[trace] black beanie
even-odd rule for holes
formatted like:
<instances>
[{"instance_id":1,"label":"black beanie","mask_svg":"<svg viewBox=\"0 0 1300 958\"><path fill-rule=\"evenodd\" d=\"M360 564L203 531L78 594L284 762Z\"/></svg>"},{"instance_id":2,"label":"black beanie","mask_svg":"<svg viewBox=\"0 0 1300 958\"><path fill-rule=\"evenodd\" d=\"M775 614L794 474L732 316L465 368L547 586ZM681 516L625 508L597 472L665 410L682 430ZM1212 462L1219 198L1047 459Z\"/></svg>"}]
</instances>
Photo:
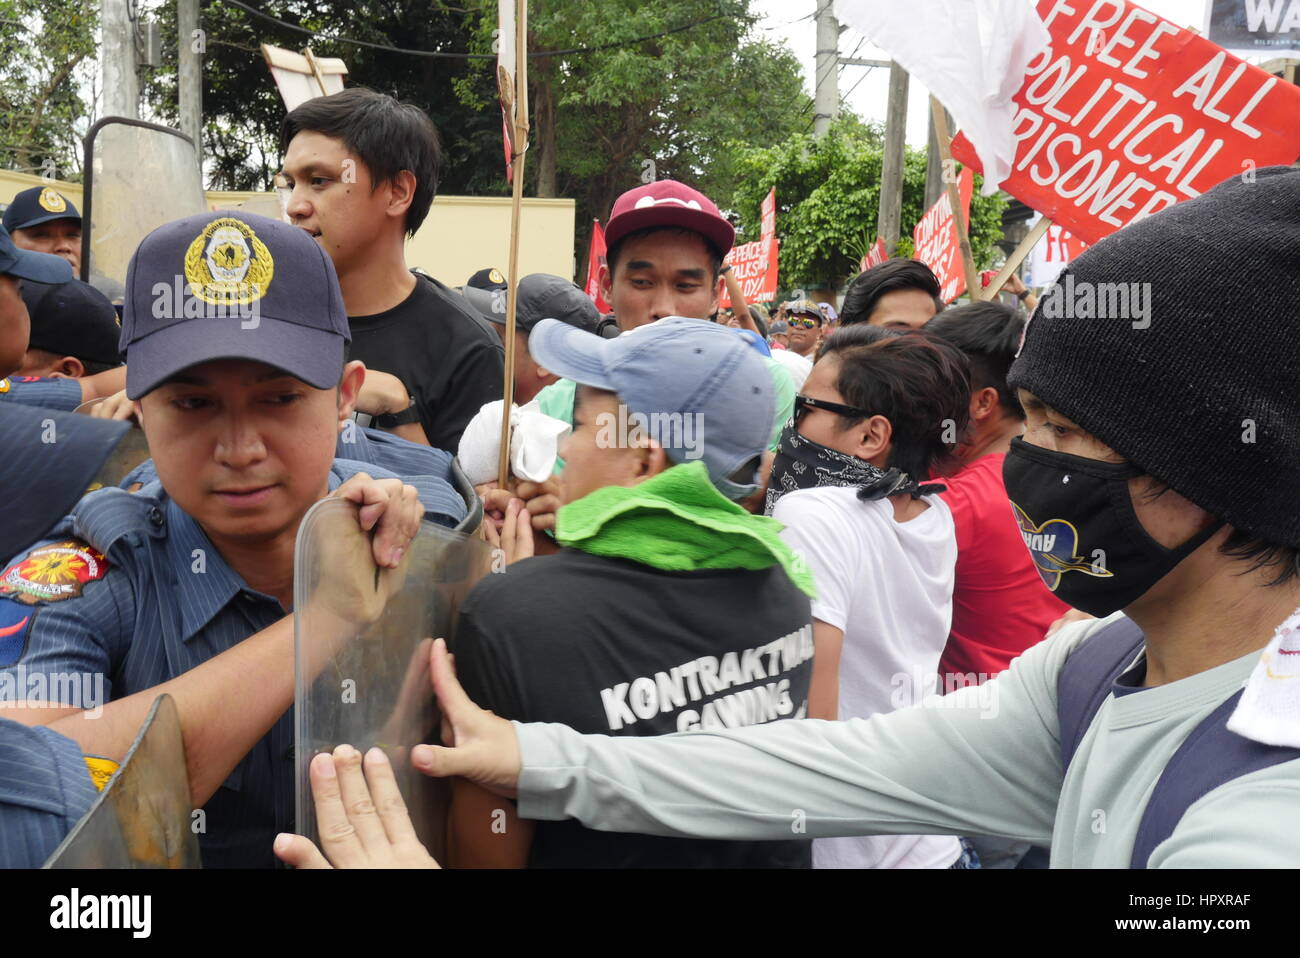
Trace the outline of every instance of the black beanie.
<instances>
[{"instance_id":1,"label":"black beanie","mask_svg":"<svg viewBox=\"0 0 1300 958\"><path fill-rule=\"evenodd\" d=\"M1273 544L1300 547L1300 170L1273 166L1232 177L1201 196L1184 201L1110 235L1075 259L1041 300L1027 326L1023 346L1007 377L1011 386L1026 389L1155 478L1232 527Z\"/></svg>"}]
</instances>

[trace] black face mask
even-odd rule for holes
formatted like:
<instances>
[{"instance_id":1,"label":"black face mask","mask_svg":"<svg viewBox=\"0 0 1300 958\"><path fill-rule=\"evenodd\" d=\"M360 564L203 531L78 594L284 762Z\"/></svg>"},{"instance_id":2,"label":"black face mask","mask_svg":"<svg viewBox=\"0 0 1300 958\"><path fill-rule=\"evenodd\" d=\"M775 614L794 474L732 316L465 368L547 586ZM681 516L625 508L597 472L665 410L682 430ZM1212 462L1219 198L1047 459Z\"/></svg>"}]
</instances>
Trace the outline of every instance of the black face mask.
<instances>
[{"instance_id":1,"label":"black face mask","mask_svg":"<svg viewBox=\"0 0 1300 958\"><path fill-rule=\"evenodd\" d=\"M771 515L777 501L786 493L797 490L828 486L857 486L859 499L867 501L898 494L927 495L943 491L946 487L940 484L919 485L905 473L895 468L882 470L863 459L832 449L808 439L798 432L796 421L791 418L784 427L773 463L765 500L765 515Z\"/></svg>"},{"instance_id":2,"label":"black face mask","mask_svg":"<svg viewBox=\"0 0 1300 958\"><path fill-rule=\"evenodd\" d=\"M1145 532L1134 511L1127 481L1145 473L1131 464L1107 463L1047 450L1014 437L1003 467L1004 483L1023 536L1040 576L1059 600L1100 618L1128 606L1207 540L1224 524L1217 522L1173 550L1161 546Z\"/></svg>"}]
</instances>

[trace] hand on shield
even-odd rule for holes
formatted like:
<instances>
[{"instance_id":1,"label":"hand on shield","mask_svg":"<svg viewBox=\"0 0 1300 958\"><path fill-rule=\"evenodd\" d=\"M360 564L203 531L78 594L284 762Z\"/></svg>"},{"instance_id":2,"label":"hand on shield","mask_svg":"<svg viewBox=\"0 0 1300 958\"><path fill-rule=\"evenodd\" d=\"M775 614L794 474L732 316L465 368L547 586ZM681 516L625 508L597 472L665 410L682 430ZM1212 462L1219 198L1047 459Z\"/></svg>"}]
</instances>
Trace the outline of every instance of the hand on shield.
<instances>
[{"instance_id":1,"label":"hand on shield","mask_svg":"<svg viewBox=\"0 0 1300 958\"><path fill-rule=\"evenodd\" d=\"M457 681L445 641L440 638L433 643L431 662L432 681L443 719L443 742L453 747L418 745L411 752L412 765L425 774L434 777L461 776L501 796L514 797L522 765L517 736L513 724L474 704Z\"/></svg>"},{"instance_id":2,"label":"hand on shield","mask_svg":"<svg viewBox=\"0 0 1300 958\"><path fill-rule=\"evenodd\" d=\"M309 869L349 868L440 868L418 840L390 764L382 750L372 747L363 757L357 749L340 744L332 754L322 753L313 758L309 772L323 851L304 836L285 834L278 835L273 846L276 856L296 868Z\"/></svg>"},{"instance_id":3,"label":"hand on shield","mask_svg":"<svg viewBox=\"0 0 1300 958\"><path fill-rule=\"evenodd\" d=\"M364 473L358 473L338 488L332 495L358 505L358 525L333 541L329 562L322 565L321 580L314 592L324 611L350 626L366 626L379 618L389 597L400 588L402 561L413 538L418 534L424 511L416 489L396 479L375 479Z\"/></svg>"},{"instance_id":4,"label":"hand on shield","mask_svg":"<svg viewBox=\"0 0 1300 958\"><path fill-rule=\"evenodd\" d=\"M133 401L128 398L124 389L105 398L94 405L89 411L89 415L95 418L102 418L114 420L124 420L133 419L135 414Z\"/></svg>"}]
</instances>

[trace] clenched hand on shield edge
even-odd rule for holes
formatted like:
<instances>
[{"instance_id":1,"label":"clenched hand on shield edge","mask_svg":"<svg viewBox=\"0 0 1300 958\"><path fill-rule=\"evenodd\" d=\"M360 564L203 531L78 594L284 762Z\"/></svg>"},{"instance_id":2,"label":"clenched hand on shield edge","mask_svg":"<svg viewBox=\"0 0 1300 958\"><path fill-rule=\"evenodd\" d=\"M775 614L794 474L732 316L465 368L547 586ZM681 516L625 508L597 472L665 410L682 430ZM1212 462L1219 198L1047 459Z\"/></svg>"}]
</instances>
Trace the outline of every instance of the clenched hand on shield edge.
<instances>
[{"instance_id":1,"label":"clenched hand on shield edge","mask_svg":"<svg viewBox=\"0 0 1300 958\"><path fill-rule=\"evenodd\" d=\"M320 754L311 762L311 783L323 850L303 836L282 834L275 840L274 851L284 862L299 868L412 868L439 867L417 839L388 760L381 749L373 748L364 757L364 775L361 753L349 745L340 745L332 755ZM412 766L431 777L462 776L499 795L513 798L522 765L514 724L474 705L458 682L444 639L437 639L431 646L431 679L443 717L443 740L451 746L420 745L411 751Z\"/></svg>"}]
</instances>

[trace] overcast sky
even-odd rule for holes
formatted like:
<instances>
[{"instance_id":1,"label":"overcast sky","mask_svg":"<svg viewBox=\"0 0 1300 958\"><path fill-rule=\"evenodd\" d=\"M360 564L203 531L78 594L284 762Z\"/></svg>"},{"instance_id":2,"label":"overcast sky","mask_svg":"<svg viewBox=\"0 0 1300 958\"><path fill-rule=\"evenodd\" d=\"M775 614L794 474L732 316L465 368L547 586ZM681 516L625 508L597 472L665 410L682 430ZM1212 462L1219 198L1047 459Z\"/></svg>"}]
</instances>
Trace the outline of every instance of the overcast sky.
<instances>
[{"instance_id":1,"label":"overcast sky","mask_svg":"<svg viewBox=\"0 0 1300 958\"><path fill-rule=\"evenodd\" d=\"M752 8L762 14L761 28L773 39L782 40L803 64L806 89L811 96L813 91L816 42L815 12L817 0L753 0ZM839 79L840 94L852 110L865 119L884 123L888 87L888 70L846 66L841 68ZM1143 0L1141 6L1179 25L1204 29L1205 10L1209 0ZM928 91L913 77L909 86L907 143L923 148L927 140L928 108ZM840 34L840 56L870 59L888 59L888 55L868 42L854 30L846 29Z\"/></svg>"}]
</instances>

